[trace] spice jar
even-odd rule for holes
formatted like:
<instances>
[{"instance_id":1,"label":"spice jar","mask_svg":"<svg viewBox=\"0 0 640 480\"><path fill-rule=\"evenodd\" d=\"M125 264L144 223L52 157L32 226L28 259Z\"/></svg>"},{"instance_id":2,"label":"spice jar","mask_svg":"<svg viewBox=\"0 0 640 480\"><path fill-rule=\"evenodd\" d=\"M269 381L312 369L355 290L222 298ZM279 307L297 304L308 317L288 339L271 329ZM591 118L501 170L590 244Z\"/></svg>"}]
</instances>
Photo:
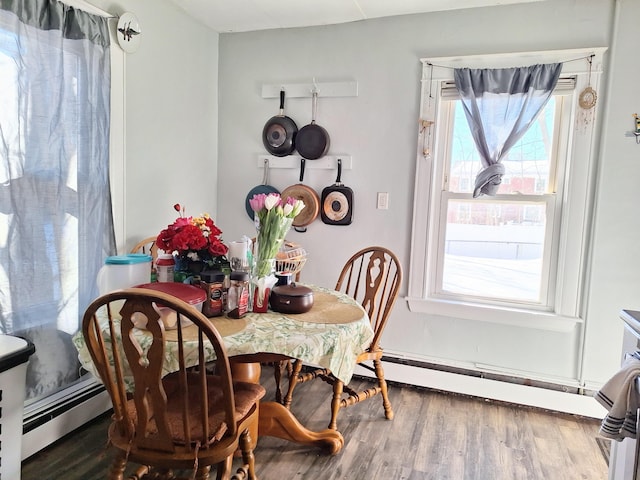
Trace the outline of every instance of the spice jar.
<instances>
[{"instance_id":1,"label":"spice jar","mask_svg":"<svg viewBox=\"0 0 640 480\"><path fill-rule=\"evenodd\" d=\"M157 257L156 263L156 274L158 282L173 282L174 280L175 261L173 255L169 254L162 254Z\"/></svg>"},{"instance_id":2,"label":"spice jar","mask_svg":"<svg viewBox=\"0 0 640 480\"><path fill-rule=\"evenodd\" d=\"M236 319L244 317L248 310L249 298L249 274L241 271L233 271L230 275L230 283L227 295L227 317Z\"/></svg>"},{"instance_id":3,"label":"spice jar","mask_svg":"<svg viewBox=\"0 0 640 480\"><path fill-rule=\"evenodd\" d=\"M225 302L226 296L226 292L224 287L225 275L223 272L217 271L204 271L200 273L200 279L198 282L198 286L206 292L207 296L202 308L202 312L205 316L210 317L219 316L224 314L226 306Z\"/></svg>"}]
</instances>

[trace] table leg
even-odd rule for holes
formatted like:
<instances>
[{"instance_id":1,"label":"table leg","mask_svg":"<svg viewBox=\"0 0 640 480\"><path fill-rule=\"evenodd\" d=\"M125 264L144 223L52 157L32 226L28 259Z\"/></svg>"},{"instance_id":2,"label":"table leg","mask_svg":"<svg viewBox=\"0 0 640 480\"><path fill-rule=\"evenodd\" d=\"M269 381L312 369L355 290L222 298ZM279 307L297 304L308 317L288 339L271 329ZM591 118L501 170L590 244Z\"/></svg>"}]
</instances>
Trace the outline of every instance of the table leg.
<instances>
[{"instance_id":1,"label":"table leg","mask_svg":"<svg viewBox=\"0 0 640 480\"><path fill-rule=\"evenodd\" d=\"M258 435L275 437L301 444L320 447L325 449L332 454L338 453L344 445L344 438L338 431L329 429L316 432L307 429L296 419L292 412L281 404L276 402L261 402L259 406L259 419L258 432L250 431L253 441L257 441ZM237 380L258 383L260 376L260 363L232 362L233 377Z\"/></svg>"},{"instance_id":2,"label":"table leg","mask_svg":"<svg viewBox=\"0 0 640 480\"><path fill-rule=\"evenodd\" d=\"M258 431L260 436L270 436L279 438L305 445L311 445L327 449L332 454L338 453L344 445L344 438L337 430L326 429L318 432L310 431L297 420L291 411L278 402L263 402L260 406L259 424Z\"/></svg>"}]
</instances>

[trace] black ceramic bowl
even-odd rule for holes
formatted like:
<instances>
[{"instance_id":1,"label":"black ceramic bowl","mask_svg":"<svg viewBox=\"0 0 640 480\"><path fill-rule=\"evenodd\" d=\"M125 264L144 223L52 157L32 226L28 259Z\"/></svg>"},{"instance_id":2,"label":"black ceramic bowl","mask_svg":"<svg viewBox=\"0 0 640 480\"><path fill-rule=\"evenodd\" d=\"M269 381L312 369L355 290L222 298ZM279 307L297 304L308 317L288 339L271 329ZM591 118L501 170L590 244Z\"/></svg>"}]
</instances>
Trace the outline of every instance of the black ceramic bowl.
<instances>
[{"instance_id":1,"label":"black ceramic bowl","mask_svg":"<svg viewBox=\"0 0 640 480\"><path fill-rule=\"evenodd\" d=\"M313 291L308 287L291 283L292 284L275 286L272 290L269 298L271 310L282 313L298 314L308 312L313 306Z\"/></svg>"}]
</instances>

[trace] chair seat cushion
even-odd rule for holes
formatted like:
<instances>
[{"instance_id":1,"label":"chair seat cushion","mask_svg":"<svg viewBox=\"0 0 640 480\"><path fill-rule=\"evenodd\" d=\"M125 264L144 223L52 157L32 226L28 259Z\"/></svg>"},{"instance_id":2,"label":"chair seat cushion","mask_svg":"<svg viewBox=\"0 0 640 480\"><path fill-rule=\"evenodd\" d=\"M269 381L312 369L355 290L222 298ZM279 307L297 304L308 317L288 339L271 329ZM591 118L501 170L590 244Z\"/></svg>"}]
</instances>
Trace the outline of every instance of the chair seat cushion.
<instances>
[{"instance_id":1,"label":"chair seat cushion","mask_svg":"<svg viewBox=\"0 0 640 480\"><path fill-rule=\"evenodd\" d=\"M213 375L207 375L209 411L208 419L209 431L209 438L205 439L203 430L200 403L199 373L195 372L187 372L189 420L191 442L206 445L222 440L229 426L226 424L223 403L223 391L220 385L220 377ZM167 398L167 419L174 443L185 445L187 442L184 431L183 408L183 400L185 392L181 391L179 379L177 372L165 376L162 381ZM261 385L252 383L233 381L235 405L235 419L236 423L242 420L265 393L265 389ZM147 427L147 435L151 436L158 432L153 417ZM133 400L129 400L128 407L133 418L137 418L136 408Z\"/></svg>"}]
</instances>

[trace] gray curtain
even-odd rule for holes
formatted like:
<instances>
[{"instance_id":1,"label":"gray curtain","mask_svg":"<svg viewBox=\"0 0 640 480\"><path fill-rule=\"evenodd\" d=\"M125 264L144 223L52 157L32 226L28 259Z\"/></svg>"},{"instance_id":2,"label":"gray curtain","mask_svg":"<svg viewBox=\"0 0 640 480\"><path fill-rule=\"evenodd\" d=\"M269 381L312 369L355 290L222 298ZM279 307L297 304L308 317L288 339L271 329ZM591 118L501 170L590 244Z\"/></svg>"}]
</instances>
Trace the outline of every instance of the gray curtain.
<instances>
[{"instance_id":1,"label":"gray curtain","mask_svg":"<svg viewBox=\"0 0 640 480\"><path fill-rule=\"evenodd\" d=\"M473 69L463 68L454 70L455 83L460 95L468 123L482 162L483 169L477 174L473 196L475 198L481 195L495 195L501 183L505 170L500 161L529 128L548 101L560 75L562 63L515 68L499 69Z\"/></svg>"},{"instance_id":2,"label":"gray curtain","mask_svg":"<svg viewBox=\"0 0 640 480\"><path fill-rule=\"evenodd\" d=\"M79 377L77 354L69 337L78 330L83 310L97 294L96 276L105 256L115 253L115 245L109 181L110 71L109 31L106 18L89 14L54 0L0 0L0 177L0 332L26 337L35 344L36 352L30 361L27 373L27 399L47 395L67 386Z\"/></svg>"}]
</instances>

